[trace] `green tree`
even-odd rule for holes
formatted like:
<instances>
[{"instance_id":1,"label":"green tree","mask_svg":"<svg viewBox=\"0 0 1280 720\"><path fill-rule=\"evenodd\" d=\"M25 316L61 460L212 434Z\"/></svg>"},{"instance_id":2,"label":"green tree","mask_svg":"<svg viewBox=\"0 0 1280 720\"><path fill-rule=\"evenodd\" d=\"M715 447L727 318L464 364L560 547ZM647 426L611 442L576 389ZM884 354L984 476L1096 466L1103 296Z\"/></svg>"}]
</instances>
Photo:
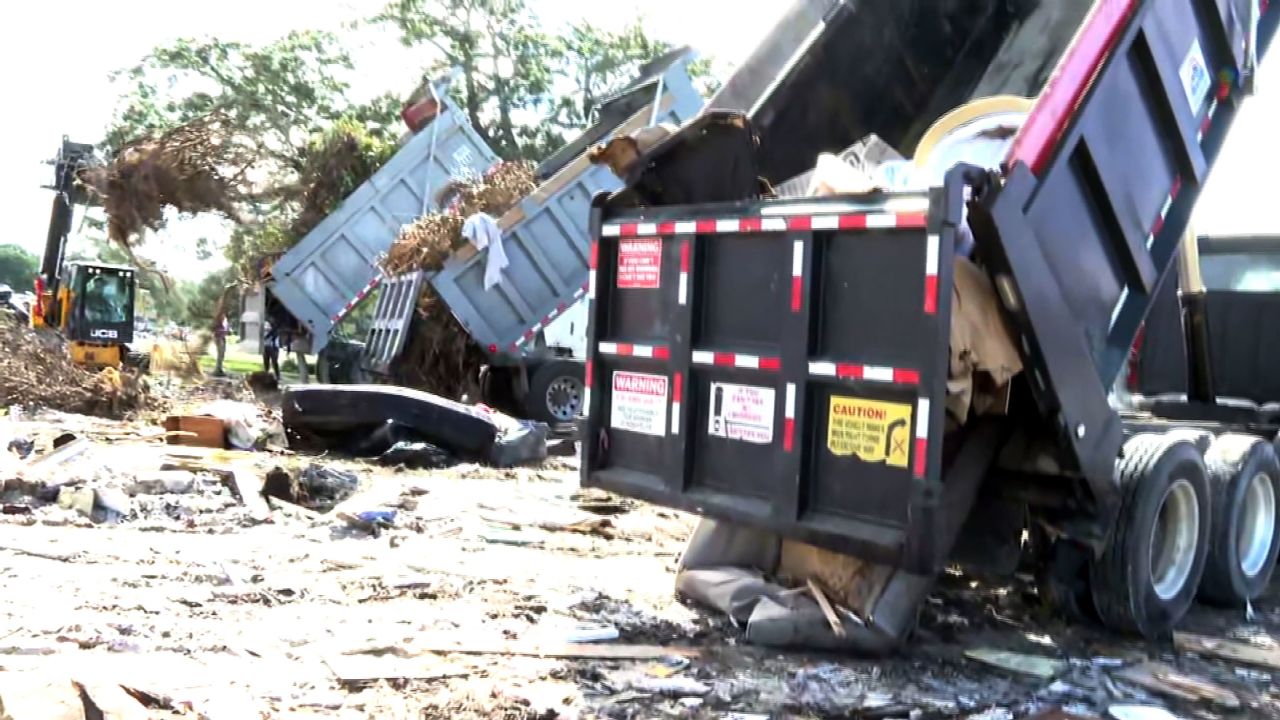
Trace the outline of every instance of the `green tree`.
<instances>
[{"instance_id":1,"label":"green tree","mask_svg":"<svg viewBox=\"0 0 1280 720\"><path fill-rule=\"evenodd\" d=\"M547 33L525 0L394 0L372 21L393 27L406 47L426 46L438 55L438 61L426 69L425 79L429 80L453 69L459 74L450 91L480 136L502 159L539 159L559 148L571 133L591 125L598 102L625 87L645 63L673 48L649 35L638 20L615 32L587 23L577 23L558 35ZM690 67L696 78L709 77L709 63L701 60Z\"/></svg>"},{"instance_id":2,"label":"green tree","mask_svg":"<svg viewBox=\"0 0 1280 720\"><path fill-rule=\"evenodd\" d=\"M350 58L334 34L315 31L295 31L276 41L260 47L211 39L181 39L156 48L135 66L113 74L113 80L126 85L125 95L104 144L109 152L138 137L165 130L217 110L225 112L239 131L241 140L250 144L279 171L298 171L303 165L306 140L339 117L348 106L345 95L349 89L346 77L354 67Z\"/></svg>"},{"instance_id":3,"label":"green tree","mask_svg":"<svg viewBox=\"0 0 1280 720\"><path fill-rule=\"evenodd\" d=\"M250 269L261 256L289 248L313 225L375 171L390 154L398 133L399 102L388 94L362 104L352 104L347 96L353 64L339 37L326 32L298 31L263 46L215 40L182 39L156 48L139 63L112 76L125 87L115 120L103 144L108 155L138 136L160 132L216 110L226 113L235 127L235 141L250 149L261 162L262 177L241 214L249 224L236 230L228 249L229 258L238 269ZM210 243L202 242L194 249L198 256L208 256ZM345 155L333 151L348 146L353 150Z\"/></svg>"},{"instance_id":4,"label":"green tree","mask_svg":"<svg viewBox=\"0 0 1280 720\"><path fill-rule=\"evenodd\" d=\"M524 0L393 0L373 20L396 28L405 47L427 46L435 50L440 59L425 71L428 80L454 68L462 75L450 90L472 125L494 152L504 159L517 159L527 155L527 144L538 137L537 124L523 119L541 114L548 102L557 50L554 39L542 31L537 18Z\"/></svg>"},{"instance_id":5,"label":"green tree","mask_svg":"<svg viewBox=\"0 0 1280 720\"><path fill-rule=\"evenodd\" d=\"M18 245L10 244L0 245L0 283L7 284L17 292L26 292L32 289L35 277L39 270L39 260L37 256Z\"/></svg>"},{"instance_id":6,"label":"green tree","mask_svg":"<svg viewBox=\"0 0 1280 720\"><path fill-rule=\"evenodd\" d=\"M210 327L220 302L230 324L234 327L238 320L241 292L240 280L234 268L228 267L209 274L195 286L187 305L188 314L187 321L194 328L198 330Z\"/></svg>"}]
</instances>

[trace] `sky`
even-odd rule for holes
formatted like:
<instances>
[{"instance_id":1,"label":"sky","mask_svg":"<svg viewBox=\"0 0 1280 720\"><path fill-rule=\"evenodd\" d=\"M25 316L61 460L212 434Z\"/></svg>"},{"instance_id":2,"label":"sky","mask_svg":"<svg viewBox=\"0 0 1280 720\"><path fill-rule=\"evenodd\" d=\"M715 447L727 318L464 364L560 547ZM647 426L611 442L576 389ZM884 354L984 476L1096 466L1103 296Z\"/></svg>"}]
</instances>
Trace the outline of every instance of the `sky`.
<instances>
[{"instance_id":1,"label":"sky","mask_svg":"<svg viewBox=\"0 0 1280 720\"><path fill-rule=\"evenodd\" d=\"M213 3L188 0L63 0L59 2L22 3L21 16L10 12L0 27L0 67L5 68L5 99L0 124L6 142L5 172L0 173L0 210L8 225L1 243L14 242L41 253L47 230L51 193L40 187L50 181L50 168L42 163L54 155L64 134L79 142L97 142L110 120L120 91L107 80L110 71L132 65L155 46L183 36L208 36L253 43L267 42L296 28L335 29L348 20L374 13L385 0L219 0ZM1278 51L1261 71L1259 95L1249 100L1197 210L1196 229L1202 233L1280 232L1279 198L1272 178L1280 153L1280 142L1274 129L1280 110L1280 55ZM543 18L554 23L583 18L606 26L624 23L642 12L650 34L676 44L688 44L716 58L723 67L741 61L764 35L788 3L783 0L611 0L591 4L578 0L532 0ZM411 88L428 59L402 49L391 35L370 35L354 50L360 75L356 90L372 95L387 89ZM175 277L195 280L217 267L218 259L202 262L193 257L194 238L205 236L217 240L229 230L216 220L179 221L147 241L140 253L156 261Z\"/></svg>"}]
</instances>

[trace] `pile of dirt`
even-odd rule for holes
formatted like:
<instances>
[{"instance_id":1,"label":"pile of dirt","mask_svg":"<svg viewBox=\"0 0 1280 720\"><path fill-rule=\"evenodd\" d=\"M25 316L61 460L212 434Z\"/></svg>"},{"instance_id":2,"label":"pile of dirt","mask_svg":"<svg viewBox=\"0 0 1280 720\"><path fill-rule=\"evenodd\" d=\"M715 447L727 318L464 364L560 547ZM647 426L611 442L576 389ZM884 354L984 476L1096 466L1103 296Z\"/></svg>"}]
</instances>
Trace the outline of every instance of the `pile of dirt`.
<instances>
[{"instance_id":1,"label":"pile of dirt","mask_svg":"<svg viewBox=\"0 0 1280 720\"><path fill-rule=\"evenodd\" d=\"M51 332L36 332L8 314L0 314L0 406L20 405L48 408L68 412L112 418L121 418L143 410L157 408L159 404L149 393L144 381L130 372L109 368L95 373L72 364L62 339Z\"/></svg>"},{"instance_id":2,"label":"pile of dirt","mask_svg":"<svg viewBox=\"0 0 1280 720\"><path fill-rule=\"evenodd\" d=\"M467 242L461 232L465 219L481 211L498 219L536 188L533 165L521 162L499 164L480 179L452 183L441 191L437 204L447 207L444 212L428 214L405 229L381 263L384 273L393 276L417 270L438 271L450 255ZM397 383L449 398L479 397L478 376L486 357L428 283L419 298L416 315L398 365Z\"/></svg>"},{"instance_id":3,"label":"pile of dirt","mask_svg":"<svg viewBox=\"0 0 1280 720\"><path fill-rule=\"evenodd\" d=\"M108 165L83 170L79 178L101 201L108 216L108 237L130 253L145 229L157 230L163 223L164 208L170 207L187 214L215 212L239 223L235 204L243 195L242 186L256 158L255 153L235 139L231 124L225 114L216 112L172 129L162 134L133 141L120 149Z\"/></svg>"}]
</instances>

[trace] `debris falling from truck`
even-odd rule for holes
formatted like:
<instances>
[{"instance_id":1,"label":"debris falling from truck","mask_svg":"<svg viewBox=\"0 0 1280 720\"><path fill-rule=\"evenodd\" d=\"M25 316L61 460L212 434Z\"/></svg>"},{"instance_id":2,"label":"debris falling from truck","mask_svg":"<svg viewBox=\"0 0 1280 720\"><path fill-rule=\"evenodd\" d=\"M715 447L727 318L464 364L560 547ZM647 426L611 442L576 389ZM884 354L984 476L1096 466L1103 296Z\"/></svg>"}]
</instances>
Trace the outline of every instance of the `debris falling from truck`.
<instances>
[{"instance_id":1,"label":"debris falling from truck","mask_svg":"<svg viewBox=\"0 0 1280 720\"><path fill-rule=\"evenodd\" d=\"M438 271L450 255L467 243L461 232L465 219L477 213L485 213L499 219L536 188L533 164L521 162L501 163L477 180L454 182L444 188L437 197L438 204L446 208L443 212L428 214L405 228L382 262L383 271L391 276L419 270ZM417 313L403 351L395 379L398 383L447 397L479 397L478 376L486 357L429 284L425 284L417 305Z\"/></svg>"},{"instance_id":2,"label":"debris falling from truck","mask_svg":"<svg viewBox=\"0 0 1280 720\"><path fill-rule=\"evenodd\" d=\"M101 201L108 219L108 237L131 254L145 229L157 230L163 225L165 207L186 214L213 212L239 223L240 217L235 205L243 196L248 174L256 162L256 153L236 139L229 119L222 112L215 112L159 134L135 140L121 148L110 163L82 171L80 179Z\"/></svg>"},{"instance_id":3,"label":"debris falling from truck","mask_svg":"<svg viewBox=\"0 0 1280 720\"><path fill-rule=\"evenodd\" d=\"M481 212L499 218L537 188L532 164L524 162L499 163L480 179L455 181L445 186L437 195L437 203L445 211L426 215L404 229L382 262L383 271L392 276L416 270L438 270L450 254L467 243L461 233L466 218Z\"/></svg>"}]
</instances>

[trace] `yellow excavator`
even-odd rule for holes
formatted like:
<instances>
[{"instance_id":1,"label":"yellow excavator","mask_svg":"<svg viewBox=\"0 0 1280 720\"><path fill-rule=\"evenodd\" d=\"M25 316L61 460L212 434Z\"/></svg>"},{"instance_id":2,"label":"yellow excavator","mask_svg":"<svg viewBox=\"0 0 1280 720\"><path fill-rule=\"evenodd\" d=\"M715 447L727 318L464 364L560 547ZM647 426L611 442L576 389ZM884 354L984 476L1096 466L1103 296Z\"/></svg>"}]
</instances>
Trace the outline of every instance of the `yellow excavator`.
<instances>
[{"instance_id":1,"label":"yellow excavator","mask_svg":"<svg viewBox=\"0 0 1280 720\"><path fill-rule=\"evenodd\" d=\"M126 266L80 261L65 262L65 254L76 204L88 205L92 200L76 177L96 162L93 145L71 142L64 136L59 153L51 163L55 169L54 184L45 187L55 192L47 240L39 275L35 281L36 300L30 313L31 327L55 329L66 339L71 361L89 369L144 364L145 354L130 354L129 345L133 340L137 269Z\"/></svg>"}]
</instances>

